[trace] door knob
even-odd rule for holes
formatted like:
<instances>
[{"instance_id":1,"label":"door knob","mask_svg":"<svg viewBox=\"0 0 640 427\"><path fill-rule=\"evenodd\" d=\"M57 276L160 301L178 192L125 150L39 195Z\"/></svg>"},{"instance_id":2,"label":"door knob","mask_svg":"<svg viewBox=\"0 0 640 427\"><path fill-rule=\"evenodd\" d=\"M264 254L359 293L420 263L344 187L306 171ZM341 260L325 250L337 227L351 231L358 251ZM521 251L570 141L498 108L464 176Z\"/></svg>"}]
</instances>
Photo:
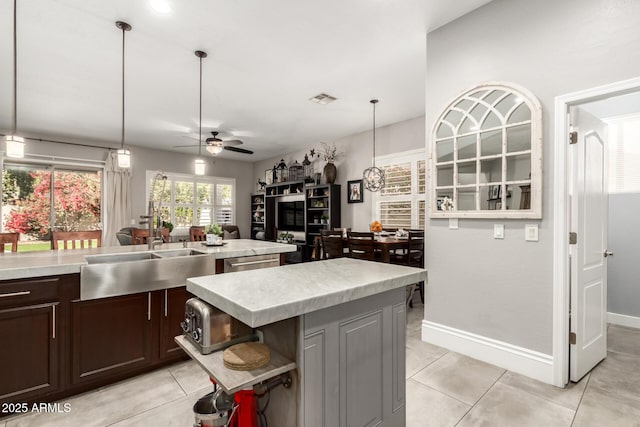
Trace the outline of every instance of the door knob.
<instances>
[{"instance_id":1,"label":"door knob","mask_svg":"<svg viewBox=\"0 0 640 427\"><path fill-rule=\"evenodd\" d=\"M614 254L613 252L607 250L604 252L604 256L605 258L611 256L615 255Z\"/></svg>"}]
</instances>

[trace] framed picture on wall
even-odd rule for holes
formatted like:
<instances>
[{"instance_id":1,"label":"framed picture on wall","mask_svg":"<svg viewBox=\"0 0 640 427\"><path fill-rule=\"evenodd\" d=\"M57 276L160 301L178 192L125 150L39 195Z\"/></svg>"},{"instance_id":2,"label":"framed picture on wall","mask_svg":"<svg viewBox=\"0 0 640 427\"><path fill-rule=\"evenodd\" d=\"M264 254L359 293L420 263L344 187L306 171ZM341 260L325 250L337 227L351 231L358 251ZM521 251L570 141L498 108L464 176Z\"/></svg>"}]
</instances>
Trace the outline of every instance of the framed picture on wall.
<instances>
[{"instance_id":1,"label":"framed picture on wall","mask_svg":"<svg viewBox=\"0 0 640 427\"><path fill-rule=\"evenodd\" d=\"M498 199L501 197L500 192L501 186L499 185L495 185L491 187L490 199Z\"/></svg>"},{"instance_id":2,"label":"framed picture on wall","mask_svg":"<svg viewBox=\"0 0 640 427\"><path fill-rule=\"evenodd\" d=\"M347 199L348 203L363 203L363 183L362 179L358 180L354 180L348 181L348 192Z\"/></svg>"}]
</instances>

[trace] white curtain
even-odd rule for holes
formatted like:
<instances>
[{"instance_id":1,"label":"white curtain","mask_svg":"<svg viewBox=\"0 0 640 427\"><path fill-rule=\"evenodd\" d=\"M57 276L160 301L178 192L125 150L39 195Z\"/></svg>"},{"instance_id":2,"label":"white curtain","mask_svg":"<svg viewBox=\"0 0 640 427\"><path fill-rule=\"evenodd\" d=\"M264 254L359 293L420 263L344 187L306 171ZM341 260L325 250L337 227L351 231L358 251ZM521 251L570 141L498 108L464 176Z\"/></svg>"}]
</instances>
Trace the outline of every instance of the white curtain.
<instances>
[{"instance_id":1,"label":"white curtain","mask_svg":"<svg viewBox=\"0 0 640 427\"><path fill-rule=\"evenodd\" d=\"M103 241L103 246L117 246L116 232L122 228L130 226L131 210L131 174L129 168L119 168L117 161L117 150L110 150L107 156L105 169L106 181L106 215L107 221Z\"/></svg>"}]
</instances>

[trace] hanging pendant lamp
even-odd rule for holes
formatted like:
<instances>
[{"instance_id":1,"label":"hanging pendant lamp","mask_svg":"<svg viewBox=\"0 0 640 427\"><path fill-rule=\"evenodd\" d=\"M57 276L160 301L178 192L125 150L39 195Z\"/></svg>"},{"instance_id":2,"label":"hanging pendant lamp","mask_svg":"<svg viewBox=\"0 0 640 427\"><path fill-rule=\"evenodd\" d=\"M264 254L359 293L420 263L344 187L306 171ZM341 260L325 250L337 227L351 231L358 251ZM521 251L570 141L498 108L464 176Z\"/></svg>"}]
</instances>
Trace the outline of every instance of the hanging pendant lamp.
<instances>
[{"instance_id":1,"label":"hanging pendant lamp","mask_svg":"<svg viewBox=\"0 0 640 427\"><path fill-rule=\"evenodd\" d=\"M385 174L383 170L375 166L375 152L376 114L376 104L380 101L374 99L369 102L373 105L373 166L364 170L363 175L363 183L365 188L370 191L375 192L379 191L385 186Z\"/></svg>"},{"instance_id":2,"label":"hanging pendant lamp","mask_svg":"<svg viewBox=\"0 0 640 427\"><path fill-rule=\"evenodd\" d=\"M118 166L122 168L129 168L131 165L131 154L129 150L124 148L125 138L125 32L130 30L133 28L127 23L122 21L118 21L114 24L122 31L122 117L121 140L121 147L117 152L117 156Z\"/></svg>"},{"instance_id":3,"label":"hanging pendant lamp","mask_svg":"<svg viewBox=\"0 0 640 427\"><path fill-rule=\"evenodd\" d=\"M6 156L13 158L24 158L24 138L17 135L17 55L17 14L16 10L17 2L18 1L14 0L13 17L13 113L12 131L10 135L6 135L4 138L6 146Z\"/></svg>"},{"instance_id":4,"label":"hanging pendant lamp","mask_svg":"<svg viewBox=\"0 0 640 427\"><path fill-rule=\"evenodd\" d=\"M202 59L207 57L207 53L203 51L198 50L194 53L199 59L200 64L199 73L199 142L198 146L199 148L198 157L195 161L195 175L205 175L205 163L201 156L202 140Z\"/></svg>"}]
</instances>

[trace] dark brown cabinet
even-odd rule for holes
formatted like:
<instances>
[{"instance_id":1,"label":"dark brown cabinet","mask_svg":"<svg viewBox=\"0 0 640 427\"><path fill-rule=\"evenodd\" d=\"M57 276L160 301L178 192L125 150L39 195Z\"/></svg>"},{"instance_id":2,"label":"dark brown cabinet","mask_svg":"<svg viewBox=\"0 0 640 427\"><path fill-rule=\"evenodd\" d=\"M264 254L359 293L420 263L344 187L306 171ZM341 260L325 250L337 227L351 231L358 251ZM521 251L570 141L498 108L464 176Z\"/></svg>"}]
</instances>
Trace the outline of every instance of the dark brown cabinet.
<instances>
[{"instance_id":1,"label":"dark brown cabinet","mask_svg":"<svg viewBox=\"0 0 640 427\"><path fill-rule=\"evenodd\" d=\"M0 282L0 342L2 346L0 353L0 367L2 371L0 378L0 402L10 401L19 402L58 390L60 386L60 367L59 306L58 291L62 280L58 277Z\"/></svg>"},{"instance_id":2,"label":"dark brown cabinet","mask_svg":"<svg viewBox=\"0 0 640 427\"><path fill-rule=\"evenodd\" d=\"M186 300L192 296L186 291L186 287L182 287L167 289L161 292L162 300L162 310L160 320L160 359L166 360L171 359L178 359L186 356L185 354L176 343L174 338L182 333L180 322L184 320L185 306Z\"/></svg>"},{"instance_id":3,"label":"dark brown cabinet","mask_svg":"<svg viewBox=\"0 0 640 427\"><path fill-rule=\"evenodd\" d=\"M0 352L0 364L2 371L0 385L0 401L7 400L17 402L57 390L59 385L59 347L56 335L55 313L57 302L39 305L19 307L0 310L0 337L2 337L3 348Z\"/></svg>"},{"instance_id":4,"label":"dark brown cabinet","mask_svg":"<svg viewBox=\"0 0 640 427\"><path fill-rule=\"evenodd\" d=\"M72 384L79 384L105 378L110 376L148 366L152 363L152 311L151 302L152 292L86 301L73 301L72 306L72 354Z\"/></svg>"}]
</instances>

